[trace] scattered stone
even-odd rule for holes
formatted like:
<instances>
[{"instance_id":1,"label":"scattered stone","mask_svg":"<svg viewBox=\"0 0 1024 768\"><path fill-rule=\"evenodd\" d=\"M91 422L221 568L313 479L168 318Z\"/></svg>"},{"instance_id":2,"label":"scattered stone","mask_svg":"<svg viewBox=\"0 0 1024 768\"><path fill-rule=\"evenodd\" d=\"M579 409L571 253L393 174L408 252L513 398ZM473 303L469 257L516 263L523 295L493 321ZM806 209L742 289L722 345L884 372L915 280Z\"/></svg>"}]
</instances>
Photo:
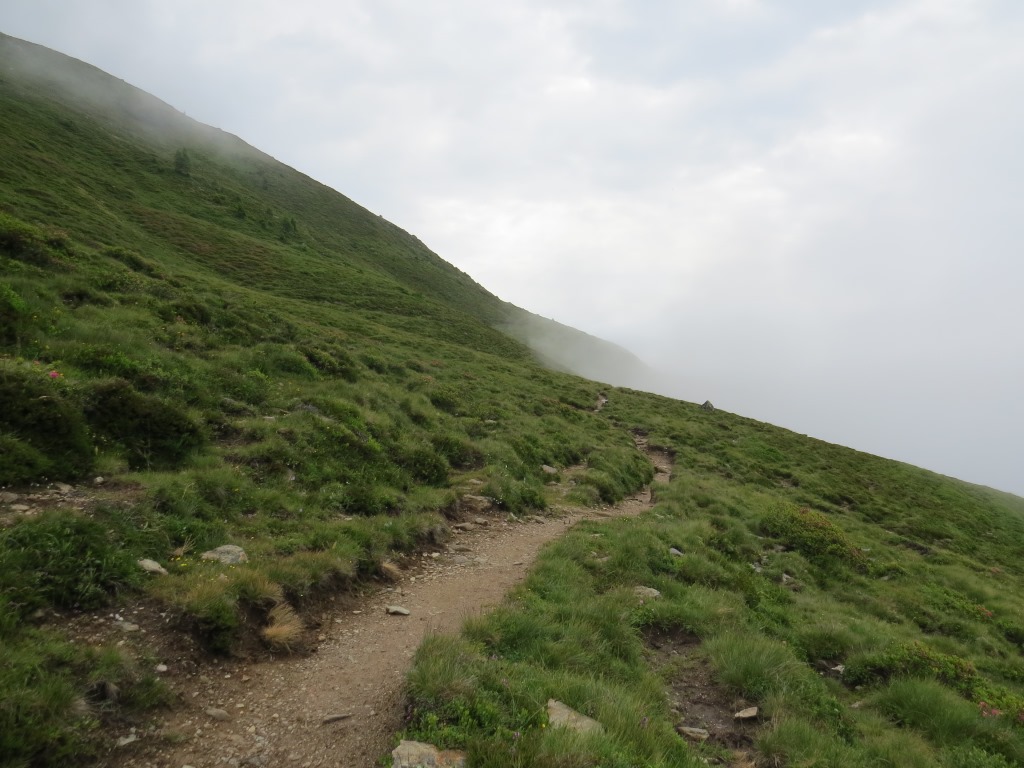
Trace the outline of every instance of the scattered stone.
<instances>
[{"instance_id":1,"label":"scattered stone","mask_svg":"<svg viewBox=\"0 0 1024 768\"><path fill-rule=\"evenodd\" d=\"M475 517L472 522L479 526L486 526L490 523L487 519L479 517Z\"/></svg>"},{"instance_id":2,"label":"scattered stone","mask_svg":"<svg viewBox=\"0 0 1024 768\"><path fill-rule=\"evenodd\" d=\"M788 585L794 581L793 577L792 577L785 573L781 574L781 583L784 585Z\"/></svg>"},{"instance_id":3,"label":"scattered stone","mask_svg":"<svg viewBox=\"0 0 1024 768\"><path fill-rule=\"evenodd\" d=\"M468 514L480 514L486 512L492 508L492 500L484 496L471 494L466 494L459 499L458 506L461 511Z\"/></svg>"},{"instance_id":4,"label":"scattered stone","mask_svg":"<svg viewBox=\"0 0 1024 768\"><path fill-rule=\"evenodd\" d=\"M713 411L716 409L713 405L710 400L706 400L700 407L703 411Z\"/></svg>"},{"instance_id":5,"label":"scattered stone","mask_svg":"<svg viewBox=\"0 0 1024 768\"><path fill-rule=\"evenodd\" d=\"M248 561L248 556L242 548L236 545L227 544L202 553L199 557L203 560L219 561L223 564L232 565L243 563Z\"/></svg>"},{"instance_id":6,"label":"scattered stone","mask_svg":"<svg viewBox=\"0 0 1024 768\"><path fill-rule=\"evenodd\" d=\"M129 622L121 620L122 621L115 621L114 624L115 626L125 632L136 632L140 629L139 625Z\"/></svg>"},{"instance_id":7,"label":"scattered stone","mask_svg":"<svg viewBox=\"0 0 1024 768\"><path fill-rule=\"evenodd\" d=\"M352 717L352 713L345 713L341 714L337 714L329 715L323 718L322 723L323 725L329 724L347 719Z\"/></svg>"},{"instance_id":8,"label":"scattered stone","mask_svg":"<svg viewBox=\"0 0 1024 768\"><path fill-rule=\"evenodd\" d=\"M410 610L401 606L395 605L388 605L386 608L386 613L390 615L398 615L407 616L411 614Z\"/></svg>"},{"instance_id":9,"label":"scattered stone","mask_svg":"<svg viewBox=\"0 0 1024 768\"><path fill-rule=\"evenodd\" d=\"M845 672L845 665L840 664L833 667L831 667L831 671L841 675Z\"/></svg>"},{"instance_id":10,"label":"scattered stone","mask_svg":"<svg viewBox=\"0 0 1024 768\"><path fill-rule=\"evenodd\" d=\"M105 478L101 476L98 476L94 478L93 483L98 486L104 484L105 480Z\"/></svg>"},{"instance_id":11,"label":"scattered stone","mask_svg":"<svg viewBox=\"0 0 1024 768\"><path fill-rule=\"evenodd\" d=\"M139 737L134 732L128 735L117 739L117 746L122 747L137 741Z\"/></svg>"},{"instance_id":12,"label":"scattered stone","mask_svg":"<svg viewBox=\"0 0 1024 768\"><path fill-rule=\"evenodd\" d=\"M467 564L471 562L469 558L463 555L454 555L452 562L457 565L463 565Z\"/></svg>"},{"instance_id":13,"label":"scattered stone","mask_svg":"<svg viewBox=\"0 0 1024 768\"><path fill-rule=\"evenodd\" d=\"M683 557L684 553L675 547L671 547L669 550L669 554L674 557Z\"/></svg>"},{"instance_id":14,"label":"scattered stone","mask_svg":"<svg viewBox=\"0 0 1024 768\"><path fill-rule=\"evenodd\" d=\"M398 746L392 752L392 768L464 768L466 761L465 753L455 750L440 750L435 746L421 742L402 740Z\"/></svg>"},{"instance_id":15,"label":"scattered stone","mask_svg":"<svg viewBox=\"0 0 1024 768\"><path fill-rule=\"evenodd\" d=\"M210 707L212 708L206 708L205 713L214 720L223 721L227 721L231 719L229 713L222 709Z\"/></svg>"},{"instance_id":16,"label":"scattered stone","mask_svg":"<svg viewBox=\"0 0 1024 768\"><path fill-rule=\"evenodd\" d=\"M558 474L559 470L551 466L545 464L541 466L542 471L546 474L553 475Z\"/></svg>"},{"instance_id":17,"label":"scattered stone","mask_svg":"<svg viewBox=\"0 0 1024 768\"><path fill-rule=\"evenodd\" d=\"M160 663L155 666L155 671L158 673L166 673L168 670L168 665Z\"/></svg>"},{"instance_id":18,"label":"scattered stone","mask_svg":"<svg viewBox=\"0 0 1024 768\"><path fill-rule=\"evenodd\" d=\"M151 559L143 558L145 559L139 559L137 562L141 569L149 573L161 575L168 575L167 570L157 562Z\"/></svg>"},{"instance_id":19,"label":"scattered stone","mask_svg":"<svg viewBox=\"0 0 1024 768\"><path fill-rule=\"evenodd\" d=\"M734 718L740 720L748 720L756 718L758 715L758 707L757 706L746 708L734 714Z\"/></svg>"},{"instance_id":20,"label":"scattered stone","mask_svg":"<svg viewBox=\"0 0 1024 768\"><path fill-rule=\"evenodd\" d=\"M20 495L10 492L0 492L0 503L7 504L11 504L17 501Z\"/></svg>"},{"instance_id":21,"label":"scattered stone","mask_svg":"<svg viewBox=\"0 0 1024 768\"><path fill-rule=\"evenodd\" d=\"M469 531L474 530L477 528L476 524L469 522L460 522L462 523L457 523L452 526L455 530L464 531Z\"/></svg>"},{"instance_id":22,"label":"scattered stone","mask_svg":"<svg viewBox=\"0 0 1024 768\"><path fill-rule=\"evenodd\" d=\"M19 512L27 512L32 508L28 505L22 504L14 504L10 507L12 511Z\"/></svg>"},{"instance_id":23,"label":"scattered stone","mask_svg":"<svg viewBox=\"0 0 1024 768\"><path fill-rule=\"evenodd\" d=\"M684 737L696 742L702 742L708 740L710 737L710 733L706 729L683 726L677 726L676 731Z\"/></svg>"},{"instance_id":24,"label":"scattered stone","mask_svg":"<svg viewBox=\"0 0 1024 768\"><path fill-rule=\"evenodd\" d=\"M636 586L633 591L638 597L645 598L656 599L661 597L660 591L654 588L645 586Z\"/></svg>"},{"instance_id":25,"label":"scattered stone","mask_svg":"<svg viewBox=\"0 0 1024 768\"><path fill-rule=\"evenodd\" d=\"M545 524L547 521L543 517L536 515L532 515L528 518L533 522L539 524Z\"/></svg>"},{"instance_id":26,"label":"scattered stone","mask_svg":"<svg viewBox=\"0 0 1024 768\"><path fill-rule=\"evenodd\" d=\"M59 482L54 484L58 492L62 494L67 494L71 493L75 489L70 485L65 483Z\"/></svg>"},{"instance_id":27,"label":"scattered stone","mask_svg":"<svg viewBox=\"0 0 1024 768\"><path fill-rule=\"evenodd\" d=\"M451 549L456 552L468 552L472 551L472 548L466 545L456 545Z\"/></svg>"},{"instance_id":28,"label":"scattered stone","mask_svg":"<svg viewBox=\"0 0 1024 768\"><path fill-rule=\"evenodd\" d=\"M440 553L438 552L434 552L430 553L430 558L435 559L441 558L440 557Z\"/></svg>"},{"instance_id":29,"label":"scattered stone","mask_svg":"<svg viewBox=\"0 0 1024 768\"><path fill-rule=\"evenodd\" d=\"M581 733L594 732L603 732L603 727L599 722L576 711L559 701L550 698L547 703L547 713L549 724L553 727L561 727Z\"/></svg>"}]
</instances>

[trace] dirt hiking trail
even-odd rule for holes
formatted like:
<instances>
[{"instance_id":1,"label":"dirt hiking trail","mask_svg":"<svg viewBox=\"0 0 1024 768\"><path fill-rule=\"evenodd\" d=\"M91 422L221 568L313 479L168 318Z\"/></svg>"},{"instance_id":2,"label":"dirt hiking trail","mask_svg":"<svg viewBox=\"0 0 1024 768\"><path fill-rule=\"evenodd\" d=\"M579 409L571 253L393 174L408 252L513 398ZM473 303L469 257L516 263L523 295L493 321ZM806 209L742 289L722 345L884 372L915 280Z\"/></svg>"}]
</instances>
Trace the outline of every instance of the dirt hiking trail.
<instances>
[{"instance_id":1,"label":"dirt hiking trail","mask_svg":"<svg viewBox=\"0 0 1024 768\"><path fill-rule=\"evenodd\" d=\"M406 565L394 583L371 590L363 598L339 600L339 608L321 624L317 650L308 656L249 660L228 659L175 670L174 659L167 659L166 681L179 697L179 704L165 716L159 730L111 734L130 743L115 748L101 764L119 768L197 768L262 766L373 768L391 750L395 733L402 728L405 678L415 651L427 633L455 633L467 617L497 605L511 588L524 579L540 548L582 520L635 516L653 505L651 486L613 507L590 509L562 507L561 516L519 519L490 515L488 525L455 532L448 543ZM643 437L637 437L637 446L646 452L656 469L655 484L668 482L671 464L669 455L649 449ZM387 606L405 607L410 615L388 615Z\"/></svg>"}]
</instances>

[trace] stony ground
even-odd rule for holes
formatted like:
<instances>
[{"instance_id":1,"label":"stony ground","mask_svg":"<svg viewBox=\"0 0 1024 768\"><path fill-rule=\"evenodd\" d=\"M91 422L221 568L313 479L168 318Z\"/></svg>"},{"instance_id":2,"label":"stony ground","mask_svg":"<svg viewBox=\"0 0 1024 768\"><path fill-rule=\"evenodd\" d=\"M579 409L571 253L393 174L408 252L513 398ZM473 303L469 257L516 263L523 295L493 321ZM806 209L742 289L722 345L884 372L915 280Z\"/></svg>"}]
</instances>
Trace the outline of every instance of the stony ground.
<instances>
[{"instance_id":1,"label":"stony ground","mask_svg":"<svg viewBox=\"0 0 1024 768\"><path fill-rule=\"evenodd\" d=\"M583 519L636 515L652 505L652 492L648 489L616 506L600 510L565 508L558 515L521 519L489 514L485 524L455 531L448 545L405 565L392 584L369 590L362 597L340 599L326 608L319 626L315 651L304 656L250 660L205 660L186 639L171 640L166 625L171 619L148 605L128 606L116 615L81 618L73 630L85 639L123 631L123 643L159 649L153 661L181 702L152 727L111 733L113 748L102 764L119 768L210 768L214 766L294 766L301 768L342 765L351 768L376 766L395 744L395 733L402 728L404 678L416 649L427 632L456 632L466 617L496 605L513 585L523 579L540 548ZM648 452L659 471L655 482L667 482L671 459L663 454ZM409 615L388 614L388 606L404 607Z\"/></svg>"}]
</instances>

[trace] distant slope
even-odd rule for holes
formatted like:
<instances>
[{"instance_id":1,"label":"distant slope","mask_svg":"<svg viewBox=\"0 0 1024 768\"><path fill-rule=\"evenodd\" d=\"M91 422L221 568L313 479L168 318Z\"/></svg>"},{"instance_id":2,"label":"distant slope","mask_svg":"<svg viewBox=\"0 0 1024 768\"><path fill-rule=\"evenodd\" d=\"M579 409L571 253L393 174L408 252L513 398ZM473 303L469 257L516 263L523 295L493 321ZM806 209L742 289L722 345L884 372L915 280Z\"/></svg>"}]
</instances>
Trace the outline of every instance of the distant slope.
<instances>
[{"instance_id":1,"label":"distant slope","mask_svg":"<svg viewBox=\"0 0 1024 768\"><path fill-rule=\"evenodd\" d=\"M203 259L216 248L219 259L206 265L226 277L308 301L348 301L370 310L375 302L359 272L367 269L389 277L410 306L403 309L387 298L380 308L391 314L431 314L437 302L498 328L531 347L546 365L585 376L633 367L636 361L599 339L528 313L502 301L427 248L419 239L327 187L264 154L233 135L196 122L164 102L88 64L43 47L0 33L0 76L6 97L0 151L21 161L0 176L0 181L31 189L31 179L56 172L64 175L63 185L85 193L92 205L75 205L40 189L26 197L7 193L8 204L18 201L19 210L47 221L59 212L61 228L110 244L112 230L95 231L92 218L101 206L108 215L117 210L121 226L133 225L166 242L167 233L185 222L197 237L171 245ZM40 130L50 139L57 136L63 153L92 157L95 162L57 167L38 153ZM176 200L145 198L137 193L153 186L152 175L164 178L192 197L184 211ZM302 259L282 255L252 242L247 236L261 237L274 228L302 249ZM38 124L11 98L46 104L62 113L70 108L78 115L72 118L51 114L48 124ZM278 259L277 268L270 276L249 259L231 258L244 252ZM173 175L173 156L182 149L189 154L190 174L187 180ZM295 232L280 230L293 220L300 228ZM408 302L409 293L422 295L423 301ZM452 333L449 319L442 323L445 335ZM596 359L613 363L595 367Z\"/></svg>"}]
</instances>

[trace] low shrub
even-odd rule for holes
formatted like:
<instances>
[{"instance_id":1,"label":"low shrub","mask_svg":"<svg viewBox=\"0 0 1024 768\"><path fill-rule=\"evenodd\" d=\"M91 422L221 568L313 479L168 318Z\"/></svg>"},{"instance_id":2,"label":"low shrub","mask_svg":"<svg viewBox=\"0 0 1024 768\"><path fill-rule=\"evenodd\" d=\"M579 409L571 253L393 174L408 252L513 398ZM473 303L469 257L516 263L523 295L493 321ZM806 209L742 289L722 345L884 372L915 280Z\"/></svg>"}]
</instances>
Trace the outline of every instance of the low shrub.
<instances>
[{"instance_id":1,"label":"low shrub","mask_svg":"<svg viewBox=\"0 0 1024 768\"><path fill-rule=\"evenodd\" d=\"M762 525L765 532L780 539L804 555L807 559L824 568L830 568L839 562L860 571L867 571L867 558L861 550L852 544L846 533L822 513L805 507L797 508L790 505L780 504L769 510L762 520Z\"/></svg>"},{"instance_id":2,"label":"low shrub","mask_svg":"<svg viewBox=\"0 0 1024 768\"><path fill-rule=\"evenodd\" d=\"M0 533L0 590L10 602L11 607L23 615L43 606L89 609L103 605L115 592L138 583L139 571L134 558L117 531L97 521L65 511L44 514Z\"/></svg>"},{"instance_id":3,"label":"low shrub","mask_svg":"<svg viewBox=\"0 0 1024 768\"><path fill-rule=\"evenodd\" d=\"M0 371L0 429L5 449L0 455L0 485L19 484L49 480L74 480L87 474L93 465L94 450L82 409L56 371L50 373L42 369L4 364Z\"/></svg>"},{"instance_id":4,"label":"low shrub","mask_svg":"<svg viewBox=\"0 0 1024 768\"><path fill-rule=\"evenodd\" d=\"M205 438L200 428L181 407L153 395L142 394L134 390L128 382L120 379L95 382L87 396L86 414L94 430L124 447L129 465L135 469L171 469L179 467L185 457L204 444Z\"/></svg>"}]
</instances>

